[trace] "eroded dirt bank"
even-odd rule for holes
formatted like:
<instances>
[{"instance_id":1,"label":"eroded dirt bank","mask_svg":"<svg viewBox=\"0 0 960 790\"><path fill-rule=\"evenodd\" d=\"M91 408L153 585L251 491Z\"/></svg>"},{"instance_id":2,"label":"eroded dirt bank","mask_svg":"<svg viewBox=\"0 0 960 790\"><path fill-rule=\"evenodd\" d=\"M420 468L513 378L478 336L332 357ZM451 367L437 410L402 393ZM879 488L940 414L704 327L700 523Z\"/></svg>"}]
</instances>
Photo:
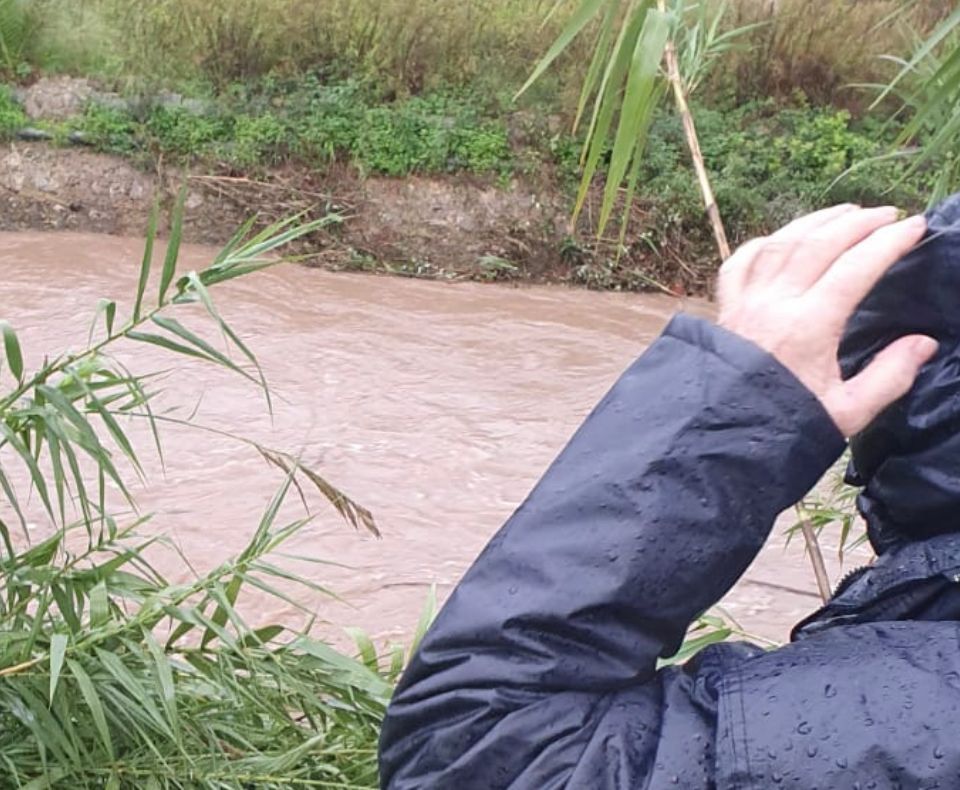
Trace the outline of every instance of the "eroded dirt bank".
<instances>
[{"instance_id":1,"label":"eroded dirt bank","mask_svg":"<svg viewBox=\"0 0 960 790\"><path fill-rule=\"evenodd\" d=\"M81 149L20 142L7 145L0 157L0 230L63 230L127 236L142 235L153 201L171 202L181 183L188 182L187 241L216 244L227 240L239 224L254 212L269 220L304 211L315 215L333 211L344 219L334 232L312 240L310 251L316 262L334 268L394 270L424 276L474 276L482 280L524 275L533 279L563 279L564 260L562 246L566 231L566 199L548 188L536 189L516 182L500 187L465 178L360 178L343 167L321 174L288 169L276 171L261 180L172 170L146 174L122 159Z\"/></svg>"},{"instance_id":2,"label":"eroded dirt bank","mask_svg":"<svg viewBox=\"0 0 960 790\"><path fill-rule=\"evenodd\" d=\"M425 278L569 284L602 290L652 290L677 295L701 293L709 287L710 274L685 265L680 254L657 253L644 244L631 244L619 258L613 241L598 241L585 229L574 237L568 228L571 206L569 194L548 176L501 183L465 176L386 178L361 176L350 167L334 165L322 171L286 166L253 178L216 173L188 172L160 165L151 172L138 169L131 161L80 147L60 147L49 143L16 141L0 148L0 231L56 230L142 237L154 202L170 206L184 181L188 185L186 241L217 245L229 239L238 226L255 213L265 223L302 213L308 219L335 212L342 220L329 230L309 238L299 250L309 264L335 270L391 273Z\"/></svg>"}]
</instances>

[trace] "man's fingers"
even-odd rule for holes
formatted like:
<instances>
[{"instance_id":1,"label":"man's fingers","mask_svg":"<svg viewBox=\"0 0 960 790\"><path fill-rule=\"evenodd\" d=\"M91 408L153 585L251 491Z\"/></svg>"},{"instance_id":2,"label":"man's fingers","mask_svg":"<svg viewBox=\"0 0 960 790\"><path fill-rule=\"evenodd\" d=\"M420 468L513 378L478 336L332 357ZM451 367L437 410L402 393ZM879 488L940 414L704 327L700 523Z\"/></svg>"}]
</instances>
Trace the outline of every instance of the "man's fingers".
<instances>
[{"instance_id":1,"label":"man's fingers","mask_svg":"<svg viewBox=\"0 0 960 790\"><path fill-rule=\"evenodd\" d=\"M718 298L721 305L733 301L733 297L743 291L746 286L751 270L752 261L768 239L764 237L753 239L740 247L721 267L718 279Z\"/></svg>"},{"instance_id":2,"label":"man's fingers","mask_svg":"<svg viewBox=\"0 0 960 790\"><path fill-rule=\"evenodd\" d=\"M770 256L766 256L765 265L755 266L755 260L765 247L773 247L780 250L803 240L807 235L828 224L839 217L861 209L856 204L840 204L798 218L768 237L755 238L742 246L724 264L720 271L718 291L722 303L727 294L741 290L755 275L765 279L781 268L782 260L773 261Z\"/></svg>"},{"instance_id":3,"label":"man's fingers","mask_svg":"<svg viewBox=\"0 0 960 790\"><path fill-rule=\"evenodd\" d=\"M858 433L865 428L890 405L910 391L922 366L932 358L938 347L937 340L921 335L902 337L882 351L865 370L844 385L843 405L837 404L839 408L834 418L848 436Z\"/></svg>"},{"instance_id":4,"label":"man's fingers","mask_svg":"<svg viewBox=\"0 0 960 790\"><path fill-rule=\"evenodd\" d=\"M866 239L877 230L894 222L898 216L897 208L882 207L843 213L808 233L795 248L782 268L781 280L783 285L792 290L806 290L819 280L843 254Z\"/></svg>"},{"instance_id":5,"label":"man's fingers","mask_svg":"<svg viewBox=\"0 0 960 790\"><path fill-rule=\"evenodd\" d=\"M840 256L811 291L819 302L829 309L835 319L845 321L856 307L862 301L891 266L901 258L921 240L926 230L927 222L923 216L916 216L900 222L877 229L863 241Z\"/></svg>"},{"instance_id":6,"label":"man's fingers","mask_svg":"<svg viewBox=\"0 0 960 790\"><path fill-rule=\"evenodd\" d=\"M859 206L852 204L841 204L803 216L793 221L773 234L771 238L780 241L787 241L793 239L801 240L811 232L839 217L854 211L859 210Z\"/></svg>"}]
</instances>

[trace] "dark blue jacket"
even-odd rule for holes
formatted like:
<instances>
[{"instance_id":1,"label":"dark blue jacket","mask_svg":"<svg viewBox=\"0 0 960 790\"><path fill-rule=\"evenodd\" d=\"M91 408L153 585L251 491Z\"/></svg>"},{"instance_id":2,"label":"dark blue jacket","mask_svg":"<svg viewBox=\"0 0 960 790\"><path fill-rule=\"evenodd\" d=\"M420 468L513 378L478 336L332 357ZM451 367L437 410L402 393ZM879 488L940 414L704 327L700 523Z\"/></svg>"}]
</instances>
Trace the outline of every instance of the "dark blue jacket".
<instances>
[{"instance_id":1,"label":"dark blue jacket","mask_svg":"<svg viewBox=\"0 0 960 790\"><path fill-rule=\"evenodd\" d=\"M781 511L801 498L840 455L846 443L817 400L776 360L746 340L700 320L679 316L607 395L525 502L484 551L442 611L403 679L385 721L381 745L382 787L394 790L531 789L686 790L960 788L960 536L948 534L891 545L875 565L846 581L829 605L797 628L792 644L770 653L745 644L712 645L683 667L657 670L657 661L676 652L691 621L720 600L753 561Z\"/></svg>"}]
</instances>

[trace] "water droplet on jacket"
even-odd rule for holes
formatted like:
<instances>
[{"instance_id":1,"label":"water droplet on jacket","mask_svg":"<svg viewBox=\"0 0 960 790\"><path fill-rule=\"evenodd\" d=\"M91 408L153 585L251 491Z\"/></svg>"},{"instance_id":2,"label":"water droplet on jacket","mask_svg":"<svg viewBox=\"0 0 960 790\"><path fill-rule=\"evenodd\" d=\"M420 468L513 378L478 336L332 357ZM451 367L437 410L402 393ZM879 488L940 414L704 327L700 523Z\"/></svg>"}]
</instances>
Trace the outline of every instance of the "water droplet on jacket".
<instances>
[{"instance_id":1,"label":"water droplet on jacket","mask_svg":"<svg viewBox=\"0 0 960 790\"><path fill-rule=\"evenodd\" d=\"M836 697L837 693L837 689L831 684L826 684L824 691L824 696L828 698Z\"/></svg>"},{"instance_id":2,"label":"water droplet on jacket","mask_svg":"<svg viewBox=\"0 0 960 790\"><path fill-rule=\"evenodd\" d=\"M799 734L806 735L811 732L811 727L807 721L803 721L797 725L796 730Z\"/></svg>"}]
</instances>

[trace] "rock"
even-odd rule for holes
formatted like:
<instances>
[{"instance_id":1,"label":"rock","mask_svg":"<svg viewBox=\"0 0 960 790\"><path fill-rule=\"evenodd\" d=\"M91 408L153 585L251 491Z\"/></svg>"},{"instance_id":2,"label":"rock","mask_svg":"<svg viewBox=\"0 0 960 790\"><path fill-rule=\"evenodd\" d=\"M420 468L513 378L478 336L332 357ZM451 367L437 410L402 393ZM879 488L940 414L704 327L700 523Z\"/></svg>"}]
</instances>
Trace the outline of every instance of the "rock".
<instances>
[{"instance_id":1,"label":"rock","mask_svg":"<svg viewBox=\"0 0 960 790\"><path fill-rule=\"evenodd\" d=\"M119 94L114 92L95 92L91 98L93 102L102 108L119 112L129 112L132 110L130 102Z\"/></svg>"},{"instance_id":2,"label":"rock","mask_svg":"<svg viewBox=\"0 0 960 790\"><path fill-rule=\"evenodd\" d=\"M83 146L93 146L92 142L84 132L78 131L74 131L69 134L68 139L71 144Z\"/></svg>"},{"instance_id":3,"label":"rock","mask_svg":"<svg viewBox=\"0 0 960 790\"><path fill-rule=\"evenodd\" d=\"M27 115L32 120L65 120L82 113L85 106L95 93L94 89L87 79L67 77L41 78L31 86L17 93Z\"/></svg>"},{"instance_id":4,"label":"rock","mask_svg":"<svg viewBox=\"0 0 960 790\"><path fill-rule=\"evenodd\" d=\"M44 130L32 127L28 127L18 131L16 135L18 139L28 142L47 141L53 139L53 135L49 132Z\"/></svg>"}]
</instances>

